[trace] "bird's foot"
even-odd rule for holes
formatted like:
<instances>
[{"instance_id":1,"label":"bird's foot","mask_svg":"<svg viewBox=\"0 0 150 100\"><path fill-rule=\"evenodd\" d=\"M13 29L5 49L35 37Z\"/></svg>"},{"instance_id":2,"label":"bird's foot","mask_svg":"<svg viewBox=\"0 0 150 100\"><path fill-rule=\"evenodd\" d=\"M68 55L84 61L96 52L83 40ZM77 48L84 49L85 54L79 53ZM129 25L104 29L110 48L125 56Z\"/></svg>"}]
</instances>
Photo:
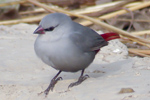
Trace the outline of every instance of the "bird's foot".
<instances>
[{"instance_id":1,"label":"bird's foot","mask_svg":"<svg viewBox=\"0 0 150 100\"><path fill-rule=\"evenodd\" d=\"M84 76L80 76L77 82L71 83L68 87L68 88L79 85L80 84L85 80L90 77L87 75Z\"/></svg>"},{"instance_id":2,"label":"bird's foot","mask_svg":"<svg viewBox=\"0 0 150 100\"><path fill-rule=\"evenodd\" d=\"M59 78L53 79L52 78L51 82L48 87L45 91L40 93L40 94L43 93L45 94L45 98L47 96L50 90L53 91L53 89L56 83L60 80L62 80L62 77L57 77Z\"/></svg>"}]
</instances>

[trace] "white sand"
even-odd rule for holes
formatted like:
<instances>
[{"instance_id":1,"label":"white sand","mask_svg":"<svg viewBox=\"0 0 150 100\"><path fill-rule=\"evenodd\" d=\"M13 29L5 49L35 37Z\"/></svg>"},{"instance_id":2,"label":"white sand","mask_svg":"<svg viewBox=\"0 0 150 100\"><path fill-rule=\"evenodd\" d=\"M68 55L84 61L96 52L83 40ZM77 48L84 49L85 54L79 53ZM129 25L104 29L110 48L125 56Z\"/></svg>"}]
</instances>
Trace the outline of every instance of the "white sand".
<instances>
[{"instance_id":1,"label":"white sand","mask_svg":"<svg viewBox=\"0 0 150 100\"><path fill-rule=\"evenodd\" d=\"M38 27L36 25L20 24L17 25L9 26L0 26L0 100L150 100L150 58L146 58L130 57L127 56L128 54L126 46L125 46L117 40L111 41L110 45L102 49L97 56L94 62L86 69L85 74L87 74L91 77L84 81L83 83L68 90L68 85L72 82L76 81L80 74L80 72L74 73L68 73L64 72L59 76L63 76L63 80L58 82L55 87L53 92L49 92L49 95L45 98L44 94L39 95L37 94L46 89L49 83L52 78L58 71L46 65L39 59L35 55L33 47L34 41L37 35L32 34L34 30ZM135 92L131 93L117 94L123 88L132 88Z\"/></svg>"}]
</instances>

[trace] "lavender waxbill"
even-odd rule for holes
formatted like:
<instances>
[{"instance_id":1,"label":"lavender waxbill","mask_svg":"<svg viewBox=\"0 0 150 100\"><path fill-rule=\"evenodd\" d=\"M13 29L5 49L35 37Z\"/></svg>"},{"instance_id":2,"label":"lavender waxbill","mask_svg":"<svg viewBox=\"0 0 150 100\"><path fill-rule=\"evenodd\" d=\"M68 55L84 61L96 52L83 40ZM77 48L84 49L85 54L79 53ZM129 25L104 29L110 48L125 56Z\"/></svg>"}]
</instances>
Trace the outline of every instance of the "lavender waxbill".
<instances>
[{"instance_id":1,"label":"lavender waxbill","mask_svg":"<svg viewBox=\"0 0 150 100\"><path fill-rule=\"evenodd\" d=\"M100 49L101 48L108 45L108 41L110 40L119 38L119 35L115 33L105 33L101 35L89 28L81 25L73 21L72 21L70 17L62 13L53 13L44 17L41 21L38 28L34 31L34 34L38 34L38 36L35 42L34 47L36 55L46 64L52 67L57 70L58 70L58 72L54 78L51 81L48 87L44 92L47 96L50 90L52 91L56 83L61 79L63 78L57 76L63 71L66 72L76 72L81 70L81 74L77 82L72 83L67 87L72 87L80 84L89 77L87 76L89 75L82 75L84 74L84 70L92 63L95 57L95 56Z\"/></svg>"}]
</instances>

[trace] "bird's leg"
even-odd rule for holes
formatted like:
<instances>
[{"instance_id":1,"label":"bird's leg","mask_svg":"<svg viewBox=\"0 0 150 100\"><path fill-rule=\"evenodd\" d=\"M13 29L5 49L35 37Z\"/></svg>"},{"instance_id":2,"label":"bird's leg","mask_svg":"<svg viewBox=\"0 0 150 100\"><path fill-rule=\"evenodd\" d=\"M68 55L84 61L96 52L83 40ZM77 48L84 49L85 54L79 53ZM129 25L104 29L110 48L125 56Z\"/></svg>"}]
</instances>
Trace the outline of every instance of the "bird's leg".
<instances>
[{"instance_id":1,"label":"bird's leg","mask_svg":"<svg viewBox=\"0 0 150 100\"><path fill-rule=\"evenodd\" d=\"M79 85L80 84L90 76L86 75L83 76L84 72L84 68L81 73L81 75L78 80L77 82L71 83L68 87L68 88Z\"/></svg>"},{"instance_id":2,"label":"bird's leg","mask_svg":"<svg viewBox=\"0 0 150 100\"><path fill-rule=\"evenodd\" d=\"M62 72L60 70L51 81L47 89L44 92L47 97L48 94L50 90L53 91L53 89L55 85L57 82L62 79L62 77L58 77L58 75ZM58 78L57 78L58 77Z\"/></svg>"}]
</instances>

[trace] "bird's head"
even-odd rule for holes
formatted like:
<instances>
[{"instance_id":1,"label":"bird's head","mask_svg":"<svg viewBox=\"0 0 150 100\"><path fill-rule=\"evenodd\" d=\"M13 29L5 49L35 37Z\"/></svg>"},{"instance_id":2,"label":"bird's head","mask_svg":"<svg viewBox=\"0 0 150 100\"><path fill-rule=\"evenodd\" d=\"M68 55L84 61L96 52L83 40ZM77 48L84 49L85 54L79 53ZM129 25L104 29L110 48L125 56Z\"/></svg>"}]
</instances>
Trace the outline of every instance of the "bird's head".
<instances>
[{"instance_id":1,"label":"bird's head","mask_svg":"<svg viewBox=\"0 0 150 100\"><path fill-rule=\"evenodd\" d=\"M64 26L68 23L72 21L70 17L62 13L54 13L50 14L44 17L41 21L38 27L34 32L34 34L41 34L41 35L46 33L50 33L56 31L56 30L60 30L63 28L59 28L63 26Z\"/></svg>"}]
</instances>

